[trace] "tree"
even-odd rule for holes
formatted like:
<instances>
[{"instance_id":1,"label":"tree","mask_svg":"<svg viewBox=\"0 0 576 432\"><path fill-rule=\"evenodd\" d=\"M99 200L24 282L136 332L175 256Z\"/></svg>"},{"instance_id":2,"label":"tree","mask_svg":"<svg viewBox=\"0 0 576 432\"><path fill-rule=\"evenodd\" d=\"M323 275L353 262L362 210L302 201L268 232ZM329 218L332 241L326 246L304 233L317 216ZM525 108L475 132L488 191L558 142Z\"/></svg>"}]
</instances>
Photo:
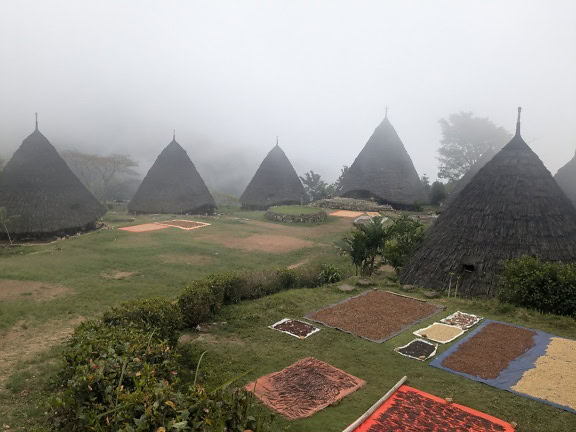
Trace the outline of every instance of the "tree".
<instances>
[{"instance_id":1,"label":"tree","mask_svg":"<svg viewBox=\"0 0 576 432\"><path fill-rule=\"evenodd\" d=\"M447 195L446 187L443 183L439 181L435 181L430 188L429 194L430 204L435 206L439 206L443 202Z\"/></svg>"},{"instance_id":2,"label":"tree","mask_svg":"<svg viewBox=\"0 0 576 432\"><path fill-rule=\"evenodd\" d=\"M2 171L5 165L5 161L1 156L0 158L0 172Z\"/></svg>"},{"instance_id":3,"label":"tree","mask_svg":"<svg viewBox=\"0 0 576 432\"><path fill-rule=\"evenodd\" d=\"M17 216L9 216L6 210L6 208L2 207L0 207L0 224L3 228L6 234L9 241L10 245L13 245L13 241L10 235L8 227L8 223L13 219L19 217Z\"/></svg>"},{"instance_id":4,"label":"tree","mask_svg":"<svg viewBox=\"0 0 576 432\"><path fill-rule=\"evenodd\" d=\"M128 155L114 154L103 156L85 153L75 150L68 150L60 153L71 169L88 189L97 197L102 201L106 200L108 191L111 185L115 183L120 183L128 178L133 177L137 175L133 168L137 167L138 163L131 159Z\"/></svg>"},{"instance_id":5,"label":"tree","mask_svg":"<svg viewBox=\"0 0 576 432\"><path fill-rule=\"evenodd\" d=\"M460 179L480 158L490 147L499 150L511 139L511 134L502 127L497 126L487 118L476 117L470 112L461 112L456 114L451 114L448 119L440 119L442 134L441 145L438 151L439 155L438 159L440 163L438 178L454 181Z\"/></svg>"},{"instance_id":6,"label":"tree","mask_svg":"<svg viewBox=\"0 0 576 432\"><path fill-rule=\"evenodd\" d=\"M332 184L332 188L334 193L339 191L341 189L343 180L347 174L349 169L349 166L345 165L341 168L341 172L337 180Z\"/></svg>"},{"instance_id":7,"label":"tree","mask_svg":"<svg viewBox=\"0 0 576 432\"><path fill-rule=\"evenodd\" d=\"M429 176L428 178L427 174L423 174L421 178L421 181L424 187L426 194L429 195L430 193L431 188Z\"/></svg>"},{"instance_id":8,"label":"tree","mask_svg":"<svg viewBox=\"0 0 576 432\"><path fill-rule=\"evenodd\" d=\"M384 250L384 257L387 262L394 267L398 274L401 269L406 263L416 250L422 243L424 239L424 229L423 224L416 220L412 220L409 216L403 215L393 221L392 225L388 228L387 233L388 237L391 241L388 242Z\"/></svg>"},{"instance_id":9,"label":"tree","mask_svg":"<svg viewBox=\"0 0 576 432\"><path fill-rule=\"evenodd\" d=\"M371 276L374 270L376 259L383 252L389 237L388 231L384 225L382 217L376 216L369 223L362 225L355 226L355 230L351 233L343 238L344 244L344 251L351 257L352 261L356 268L356 276L360 272L362 275Z\"/></svg>"},{"instance_id":10,"label":"tree","mask_svg":"<svg viewBox=\"0 0 576 432\"><path fill-rule=\"evenodd\" d=\"M320 174L315 173L312 170L306 173L305 173L304 177L300 176L300 180L301 180L307 193L312 201L315 201L326 198L333 193L333 187L322 180Z\"/></svg>"}]
</instances>

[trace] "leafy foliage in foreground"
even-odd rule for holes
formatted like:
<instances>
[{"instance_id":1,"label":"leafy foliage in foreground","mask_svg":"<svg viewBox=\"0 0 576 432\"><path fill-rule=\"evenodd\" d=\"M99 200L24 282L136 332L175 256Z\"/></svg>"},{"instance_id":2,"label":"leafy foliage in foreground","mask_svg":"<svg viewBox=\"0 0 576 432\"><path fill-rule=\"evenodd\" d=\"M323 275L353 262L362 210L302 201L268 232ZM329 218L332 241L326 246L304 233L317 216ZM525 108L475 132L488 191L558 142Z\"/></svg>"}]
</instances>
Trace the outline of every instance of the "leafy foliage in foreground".
<instances>
[{"instance_id":1,"label":"leafy foliage in foreground","mask_svg":"<svg viewBox=\"0 0 576 432\"><path fill-rule=\"evenodd\" d=\"M523 257L503 262L502 278L499 290L499 297L501 301L547 313L572 316L576 317L576 264L572 263L568 264L557 262L544 262L534 257Z\"/></svg>"},{"instance_id":2,"label":"leafy foliage in foreground","mask_svg":"<svg viewBox=\"0 0 576 432\"><path fill-rule=\"evenodd\" d=\"M418 221L410 219L408 216L404 215L394 220L392 225L388 228L388 235L391 240L386 245L384 252L385 260L398 272L404 266L415 251L422 243L424 239L424 229L423 224Z\"/></svg>"}]
</instances>

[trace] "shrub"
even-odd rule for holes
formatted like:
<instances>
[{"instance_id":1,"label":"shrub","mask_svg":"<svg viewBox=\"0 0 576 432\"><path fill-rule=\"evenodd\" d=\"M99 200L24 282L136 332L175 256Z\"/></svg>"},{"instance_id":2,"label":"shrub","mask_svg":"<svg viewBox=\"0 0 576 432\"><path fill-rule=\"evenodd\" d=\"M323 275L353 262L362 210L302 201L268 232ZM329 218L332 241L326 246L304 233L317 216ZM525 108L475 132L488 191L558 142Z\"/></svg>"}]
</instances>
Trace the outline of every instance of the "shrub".
<instances>
[{"instance_id":1,"label":"shrub","mask_svg":"<svg viewBox=\"0 0 576 432\"><path fill-rule=\"evenodd\" d=\"M246 277L244 274L236 272L227 272L229 273L212 274L207 277L214 292L217 292L219 296L222 295L222 304L233 304L249 297L249 287L247 286Z\"/></svg>"},{"instance_id":2,"label":"shrub","mask_svg":"<svg viewBox=\"0 0 576 432\"><path fill-rule=\"evenodd\" d=\"M330 284L340 282L342 279L342 274L339 269L335 266L330 264L321 264L321 271L319 275L319 279L321 283L326 284Z\"/></svg>"},{"instance_id":3,"label":"shrub","mask_svg":"<svg viewBox=\"0 0 576 432\"><path fill-rule=\"evenodd\" d=\"M384 259L399 272L416 250L422 243L424 239L424 225L418 221L410 219L408 216L404 215L392 221L394 222L388 229L388 234L391 240L386 245L384 249Z\"/></svg>"},{"instance_id":4,"label":"shrub","mask_svg":"<svg viewBox=\"0 0 576 432\"><path fill-rule=\"evenodd\" d=\"M150 332L154 331L156 336L168 341L173 347L176 343L183 326L183 317L179 306L165 299L159 298L152 298L150 299L136 300L128 302L112 308L105 312L102 319L105 324L137 328L146 332Z\"/></svg>"},{"instance_id":5,"label":"shrub","mask_svg":"<svg viewBox=\"0 0 576 432\"><path fill-rule=\"evenodd\" d=\"M190 284L179 297L178 302L183 318L183 322L187 328L194 328L199 324L208 320L220 309L221 305L219 301L221 293L217 289L213 289L212 282L208 279L200 279Z\"/></svg>"},{"instance_id":6,"label":"shrub","mask_svg":"<svg viewBox=\"0 0 576 432\"><path fill-rule=\"evenodd\" d=\"M298 279L297 275L295 271L290 269L282 269L277 271L276 275L278 278L278 282L281 289L284 290L291 289L296 287L298 283Z\"/></svg>"},{"instance_id":7,"label":"shrub","mask_svg":"<svg viewBox=\"0 0 576 432\"><path fill-rule=\"evenodd\" d=\"M355 226L355 230L343 239L344 243L344 251L351 257L352 261L356 268L356 275L359 271L364 275L370 276L373 272L377 256L381 254L389 238L389 234L387 229L383 223L383 218L378 216L373 218L369 223Z\"/></svg>"},{"instance_id":8,"label":"shrub","mask_svg":"<svg viewBox=\"0 0 576 432\"><path fill-rule=\"evenodd\" d=\"M138 432L163 430L172 431L210 431L237 430L270 431L270 417L264 417L254 403L253 397L242 390L223 389L210 393L195 385L185 388L180 381L180 368L177 354L169 345L144 331L131 327L125 329L93 321L81 325L74 333L64 352L65 364L60 374L60 392L50 400L52 423L56 430L75 432L86 431L103 431Z\"/></svg>"},{"instance_id":9,"label":"shrub","mask_svg":"<svg viewBox=\"0 0 576 432\"><path fill-rule=\"evenodd\" d=\"M522 257L503 262L498 294L500 300L519 306L535 309L541 312L563 315L576 316L576 263L567 264L556 262L545 262L533 257Z\"/></svg>"}]
</instances>

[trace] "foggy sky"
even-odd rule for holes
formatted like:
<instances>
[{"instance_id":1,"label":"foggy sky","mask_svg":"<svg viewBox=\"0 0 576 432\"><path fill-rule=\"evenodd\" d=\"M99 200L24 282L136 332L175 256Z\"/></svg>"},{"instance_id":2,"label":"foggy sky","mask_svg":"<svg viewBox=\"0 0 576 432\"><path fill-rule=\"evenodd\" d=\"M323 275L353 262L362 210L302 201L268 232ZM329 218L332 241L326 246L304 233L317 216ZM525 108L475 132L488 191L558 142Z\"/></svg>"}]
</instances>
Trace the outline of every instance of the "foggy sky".
<instances>
[{"instance_id":1,"label":"foggy sky","mask_svg":"<svg viewBox=\"0 0 576 432\"><path fill-rule=\"evenodd\" d=\"M576 145L576 3L572 0L535 1L485 0L462 1L270 0L178 0L146 1L140 0L58 1L0 0L0 155L7 159L33 129L34 112L39 111L40 129L55 146L99 153L127 153L140 162L143 175L172 137L172 129L210 185L218 181L247 182L267 152L274 146L276 135L299 174L312 169L332 182L344 164L350 165L384 115L386 105L390 107L389 116L420 173L436 178L440 128L437 120L457 111L471 111L514 131L517 105L523 107L523 136L553 174L573 156ZM220 173L211 172L215 162L227 168Z\"/></svg>"}]
</instances>

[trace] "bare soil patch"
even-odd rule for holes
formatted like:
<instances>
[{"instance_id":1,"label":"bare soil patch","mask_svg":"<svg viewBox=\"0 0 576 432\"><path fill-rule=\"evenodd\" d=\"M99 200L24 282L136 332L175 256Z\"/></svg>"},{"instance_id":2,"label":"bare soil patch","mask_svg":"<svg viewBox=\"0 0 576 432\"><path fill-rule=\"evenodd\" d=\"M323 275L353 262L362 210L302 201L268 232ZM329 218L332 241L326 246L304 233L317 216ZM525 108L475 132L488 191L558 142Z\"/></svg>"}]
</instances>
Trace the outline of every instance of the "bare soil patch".
<instances>
[{"instance_id":1,"label":"bare soil patch","mask_svg":"<svg viewBox=\"0 0 576 432\"><path fill-rule=\"evenodd\" d=\"M291 419L300 419L310 416L358 389L366 382L315 358L310 357L301 360L282 370L262 377L255 382L250 383L245 386L246 390L253 391L258 398L270 408Z\"/></svg>"},{"instance_id":2,"label":"bare soil patch","mask_svg":"<svg viewBox=\"0 0 576 432\"><path fill-rule=\"evenodd\" d=\"M278 235L272 235L260 234L242 238L240 237L233 237L229 235L218 234L205 237L208 240L229 248L251 251L259 251L271 253L287 253L296 250L314 246L313 242L293 237Z\"/></svg>"},{"instance_id":3,"label":"bare soil patch","mask_svg":"<svg viewBox=\"0 0 576 432\"><path fill-rule=\"evenodd\" d=\"M78 317L67 321L52 321L36 328L23 328L24 322L19 322L5 332L0 337L0 390L2 390L6 380L15 372L21 363L32 359L38 354L48 349L65 341L72 333L75 327L83 321L84 317Z\"/></svg>"},{"instance_id":4,"label":"bare soil patch","mask_svg":"<svg viewBox=\"0 0 576 432\"><path fill-rule=\"evenodd\" d=\"M117 229L124 231L136 233L155 231L159 230L166 229L169 227L167 226L154 223L149 223L147 224L142 224L138 225L119 228Z\"/></svg>"},{"instance_id":5,"label":"bare soil patch","mask_svg":"<svg viewBox=\"0 0 576 432\"><path fill-rule=\"evenodd\" d=\"M575 389L576 381L576 341L562 338L552 338L547 348L546 354L538 358L535 363L535 367L526 371L518 383L511 388L514 390L523 393L555 403L576 409L576 393Z\"/></svg>"},{"instance_id":6,"label":"bare soil patch","mask_svg":"<svg viewBox=\"0 0 576 432\"><path fill-rule=\"evenodd\" d=\"M497 378L503 370L507 368L510 362L530 349L534 344L535 332L509 325L498 323L490 323L475 335L460 345L457 351L449 356L442 362L442 366L449 368L456 371L487 379Z\"/></svg>"},{"instance_id":7,"label":"bare soil patch","mask_svg":"<svg viewBox=\"0 0 576 432\"><path fill-rule=\"evenodd\" d=\"M183 264L195 266L203 266L213 264L216 260L213 256L199 255L193 255L195 254L188 255L166 254L164 255L159 255L159 257L164 263L173 264Z\"/></svg>"},{"instance_id":8,"label":"bare soil patch","mask_svg":"<svg viewBox=\"0 0 576 432\"><path fill-rule=\"evenodd\" d=\"M101 275L104 279L119 280L127 279L137 274L137 272L115 271L112 271L108 272L103 272Z\"/></svg>"},{"instance_id":9,"label":"bare soil patch","mask_svg":"<svg viewBox=\"0 0 576 432\"><path fill-rule=\"evenodd\" d=\"M443 308L420 300L398 295L388 292L373 290L348 299L340 303L321 310L308 315L307 318L378 343L383 342L416 323L440 311Z\"/></svg>"},{"instance_id":10,"label":"bare soil patch","mask_svg":"<svg viewBox=\"0 0 576 432\"><path fill-rule=\"evenodd\" d=\"M0 301L10 300L29 299L40 301L46 301L55 299L66 295L74 291L70 288L59 284L51 284L43 282L31 281L9 280L0 280Z\"/></svg>"}]
</instances>

